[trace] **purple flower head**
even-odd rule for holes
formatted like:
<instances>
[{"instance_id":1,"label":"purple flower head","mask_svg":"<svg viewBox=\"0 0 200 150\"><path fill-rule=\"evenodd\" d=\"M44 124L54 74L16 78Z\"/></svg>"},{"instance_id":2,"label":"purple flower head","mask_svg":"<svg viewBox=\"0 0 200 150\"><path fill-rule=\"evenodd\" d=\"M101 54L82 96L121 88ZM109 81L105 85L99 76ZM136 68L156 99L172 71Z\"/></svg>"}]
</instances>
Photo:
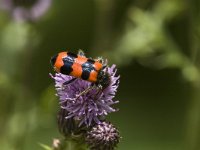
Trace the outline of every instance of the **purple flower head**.
<instances>
[{"instance_id":1,"label":"purple flower head","mask_svg":"<svg viewBox=\"0 0 200 150\"><path fill-rule=\"evenodd\" d=\"M44 15L49 8L52 2L52 0L17 0L1 0L0 3L0 9L7 10L15 20L19 21L23 21L27 20L34 21L38 20L42 15Z\"/></svg>"},{"instance_id":2,"label":"purple flower head","mask_svg":"<svg viewBox=\"0 0 200 150\"><path fill-rule=\"evenodd\" d=\"M87 142L90 149L93 150L114 150L117 145L118 144L121 137L120 136L119 132L111 123L107 122L103 122L100 124L98 124L92 127L92 129L86 133L86 142Z\"/></svg>"},{"instance_id":3,"label":"purple flower head","mask_svg":"<svg viewBox=\"0 0 200 150\"><path fill-rule=\"evenodd\" d=\"M112 105L118 103L118 101L113 101L113 99L116 93L119 83L119 76L116 75L116 67L117 66L113 65L110 67L106 67L103 71L107 71L110 76L111 81L109 86L102 90L97 89L99 88L94 88L92 89L88 92L78 97L76 96L78 95L89 87L90 87L92 83L81 79L77 79L71 83L66 86L62 84L70 80L75 77L65 75L60 73L56 73L55 76L50 75L55 81L55 85L57 92L57 96L59 96L61 107L61 108L66 110L69 113L66 115L66 119L68 119L72 118L79 121L79 126L84 125L89 126L93 123L97 123L97 124L101 123L101 118L105 117L108 113L114 112L117 110L113 108L112 109Z\"/></svg>"}]
</instances>

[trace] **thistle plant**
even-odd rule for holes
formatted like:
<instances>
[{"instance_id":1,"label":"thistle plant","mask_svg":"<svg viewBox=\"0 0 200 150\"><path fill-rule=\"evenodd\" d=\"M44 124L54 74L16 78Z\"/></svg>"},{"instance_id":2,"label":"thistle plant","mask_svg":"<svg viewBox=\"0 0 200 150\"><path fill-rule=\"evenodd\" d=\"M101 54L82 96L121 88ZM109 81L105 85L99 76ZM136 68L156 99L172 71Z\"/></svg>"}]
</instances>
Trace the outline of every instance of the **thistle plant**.
<instances>
[{"instance_id":1,"label":"thistle plant","mask_svg":"<svg viewBox=\"0 0 200 150\"><path fill-rule=\"evenodd\" d=\"M110 67L103 68L110 76L111 83L104 89L93 88L88 92L77 97L81 92L89 88L92 84L91 82L83 80L78 78L69 84L65 85L65 83L73 79L74 77L66 75L59 73L55 73L55 75L50 74L51 78L53 78L55 82L56 95L59 97L60 109L58 116L58 126L60 133L64 136L64 140L60 140L58 143L63 146L57 146L56 149L59 150L65 150L71 142L73 149L78 150L84 149L99 150L114 150L119 142L120 137L119 132L111 123L106 120L106 116L110 113L118 111L113 105L119 102L112 99L116 96L116 94L119 83L119 75L117 75L117 70L115 64Z\"/></svg>"}]
</instances>

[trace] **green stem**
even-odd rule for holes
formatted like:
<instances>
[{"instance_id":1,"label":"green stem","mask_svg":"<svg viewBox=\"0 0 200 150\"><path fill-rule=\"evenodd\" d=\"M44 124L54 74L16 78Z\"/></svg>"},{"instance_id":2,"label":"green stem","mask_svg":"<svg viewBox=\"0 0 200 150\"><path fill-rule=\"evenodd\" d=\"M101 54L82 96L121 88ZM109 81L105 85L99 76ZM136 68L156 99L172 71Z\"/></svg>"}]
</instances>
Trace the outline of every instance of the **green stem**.
<instances>
[{"instance_id":1,"label":"green stem","mask_svg":"<svg viewBox=\"0 0 200 150\"><path fill-rule=\"evenodd\" d=\"M74 139L68 138L61 141L61 142L58 150L87 150L87 147L84 141L85 140L79 139Z\"/></svg>"}]
</instances>

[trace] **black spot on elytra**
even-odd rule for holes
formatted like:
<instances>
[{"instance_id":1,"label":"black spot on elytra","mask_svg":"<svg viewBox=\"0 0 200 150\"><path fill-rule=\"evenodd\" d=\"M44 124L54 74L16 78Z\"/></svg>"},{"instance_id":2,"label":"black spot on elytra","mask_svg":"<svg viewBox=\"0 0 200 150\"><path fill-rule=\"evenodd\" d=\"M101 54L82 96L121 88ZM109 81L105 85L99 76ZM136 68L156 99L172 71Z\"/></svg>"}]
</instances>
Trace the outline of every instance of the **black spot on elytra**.
<instances>
[{"instance_id":1,"label":"black spot on elytra","mask_svg":"<svg viewBox=\"0 0 200 150\"><path fill-rule=\"evenodd\" d=\"M63 60L64 65L60 68L60 72L63 74L69 75L72 71L73 71L72 66L75 60L75 56L74 58L73 55L67 55L67 57L64 57Z\"/></svg>"},{"instance_id":2,"label":"black spot on elytra","mask_svg":"<svg viewBox=\"0 0 200 150\"><path fill-rule=\"evenodd\" d=\"M94 66L92 65L96 62L94 60L90 59L88 59L87 62L86 61L83 65L82 63L82 73L81 78L84 80L88 80L91 72L93 70L95 70Z\"/></svg>"},{"instance_id":3,"label":"black spot on elytra","mask_svg":"<svg viewBox=\"0 0 200 150\"><path fill-rule=\"evenodd\" d=\"M55 55L52 57L51 58L50 62L52 66L54 66L57 58L58 57L58 53L57 55Z\"/></svg>"}]
</instances>

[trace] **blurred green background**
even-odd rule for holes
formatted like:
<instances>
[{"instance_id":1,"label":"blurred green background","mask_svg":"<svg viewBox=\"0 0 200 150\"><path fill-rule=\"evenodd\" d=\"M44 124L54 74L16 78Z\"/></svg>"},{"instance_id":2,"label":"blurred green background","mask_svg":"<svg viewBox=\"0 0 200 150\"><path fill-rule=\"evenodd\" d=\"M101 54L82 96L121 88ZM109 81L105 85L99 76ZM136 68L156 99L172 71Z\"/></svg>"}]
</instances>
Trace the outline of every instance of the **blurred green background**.
<instances>
[{"instance_id":1,"label":"blurred green background","mask_svg":"<svg viewBox=\"0 0 200 150\"><path fill-rule=\"evenodd\" d=\"M120 131L122 137L118 150L200 150L200 48L200 0L194 0L189 1L179 0L63 0L55 1L47 0L0 0L0 121L0 150L42 150L38 143L51 145L53 138L60 137L57 127L56 117L59 106L55 92L53 80L49 77L49 73L53 71L49 63L50 57L63 50L69 50L76 53L78 49L83 49L87 56L94 58L100 56L108 59L110 65L116 63L121 77L119 90L115 99L121 102L115 106L121 110L116 113L110 114L108 118Z\"/></svg>"}]
</instances>

